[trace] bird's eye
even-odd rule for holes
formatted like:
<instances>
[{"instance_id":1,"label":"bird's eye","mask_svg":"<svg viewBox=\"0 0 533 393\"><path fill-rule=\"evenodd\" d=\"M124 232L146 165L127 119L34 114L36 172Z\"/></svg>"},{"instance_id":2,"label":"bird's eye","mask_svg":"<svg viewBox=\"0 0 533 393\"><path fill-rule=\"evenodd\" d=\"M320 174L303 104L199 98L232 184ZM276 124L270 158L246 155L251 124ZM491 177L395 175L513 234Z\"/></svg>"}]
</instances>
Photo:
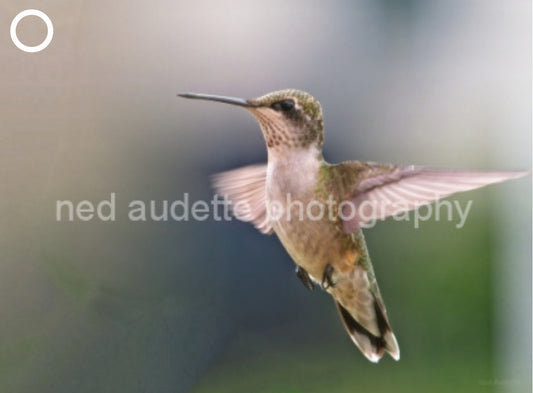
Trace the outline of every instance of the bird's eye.
<instances>
[{"instance_id":1,"label":"bird's eye","mask_svg":"<svg viewBox=\"0 0 533 393\"><path fill-rule=\"evenodd\" d=\"M272 109L273 109L277 111L289 112L290 111L294 108L295 104L294 100L290 99L286 99L275 103L271 105Z\"/></svg>"}]
</instances>

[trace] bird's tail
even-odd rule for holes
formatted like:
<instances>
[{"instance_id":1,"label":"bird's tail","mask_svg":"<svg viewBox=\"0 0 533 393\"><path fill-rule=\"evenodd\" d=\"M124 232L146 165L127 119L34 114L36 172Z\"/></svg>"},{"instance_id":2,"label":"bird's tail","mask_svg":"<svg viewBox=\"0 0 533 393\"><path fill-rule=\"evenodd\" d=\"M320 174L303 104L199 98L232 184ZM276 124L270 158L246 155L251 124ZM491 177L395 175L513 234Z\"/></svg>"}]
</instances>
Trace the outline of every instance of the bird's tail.
<instances>
[{"instance_id":1,"label":"bird's tail","mask_svg":"<svg viewBox=\"0 0 533 393\"><path fill-rule=\"evenodd\" d=\"M379 331L376 334L371 332L360 323L336 300L336 305L344 325L350 337L355 344L370 361L375 363L379 361L385 352L389 353L394 360L399 360L400 356L399 347L394 334L388 322L385 312L375 300L374 305L374 310Z\"/></svg>"},{"instance_id":2,"label":"bird's tail","mask_svg":"<svg viewBox=\"0 0 533 393\"><path fill-rule=\"evenodd\" d=\"M344 325L351 339L366 357L373 362L378 362L386 351L394 359L399 361L400 353L398 344L389 322L384 304L382 300L367 249L363 234L360 231L353 236L362 255L352 270L344 272L337 271L334 279L335 285L327 291L334 297L336 305Z\"/></svg>"}]
</instances>

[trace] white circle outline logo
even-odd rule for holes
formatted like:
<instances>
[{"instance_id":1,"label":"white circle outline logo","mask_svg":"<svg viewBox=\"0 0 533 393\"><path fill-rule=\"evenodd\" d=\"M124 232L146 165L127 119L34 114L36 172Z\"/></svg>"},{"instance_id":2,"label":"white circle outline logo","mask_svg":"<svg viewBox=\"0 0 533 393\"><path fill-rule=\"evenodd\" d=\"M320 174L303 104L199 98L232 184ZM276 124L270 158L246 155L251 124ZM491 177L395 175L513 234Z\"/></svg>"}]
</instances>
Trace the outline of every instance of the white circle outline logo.
<instances>
[{"instance_id":1,"label":"white circle outline logo","mask_svg":"<svg viewBox=\"0 0 533 393\"><path fill-rule=\"evenodd\" d=\"M32 9L28 9L23 11L16 15L11 24L10 28L10 32L11 38L14 44L21 50L25 52L33 53L41 51L47 47L52 40L53 36L53 26L52 22L48 16L43 12L38 10ZM20 21L27 16L34 16L38 17L44 21L46 25L47 29L47 33L46 37L42 43L36 46L29 46L25 45L18 39L16 31L17 26Z\"/></svg>"}]
</instances>

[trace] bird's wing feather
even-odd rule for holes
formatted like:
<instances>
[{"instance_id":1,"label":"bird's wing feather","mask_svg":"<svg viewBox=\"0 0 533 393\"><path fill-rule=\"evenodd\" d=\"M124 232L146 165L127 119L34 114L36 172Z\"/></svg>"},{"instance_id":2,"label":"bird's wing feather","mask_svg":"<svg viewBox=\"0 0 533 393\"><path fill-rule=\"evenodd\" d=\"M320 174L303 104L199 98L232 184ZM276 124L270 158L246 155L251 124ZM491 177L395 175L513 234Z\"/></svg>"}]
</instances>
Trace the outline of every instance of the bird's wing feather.
<instances>
[{"instance_id":1,"label":"bird's wing feather","mask_svg":"<svg viewBox=\"0 0 533 393\"><path fill-rule=\"evenodd\" d=\"M343 205L344 230L350 234L366 223L403 213L456 193L471 190L495 183L524 176L530 172L524 171L494 172L426 169L412 166L406 167L396 167L388 173L382 173L360 179L349 201L352 203Z\"/></svg>"},{"instance_id":2,"label":"bird's wing feather","mask_svg":"<svg viewBox=\"0 0 533 393\"><path fill-rule=\"evenodd\" d=\"M212 177L214 187L217 193L222 196L226 196L231 203L230 206L235 217L241 221L252 222L257 229L264 234L268 234L272 233L272 228L267 218L266 209L266 177L267 165L252 165L217 174Z\"/></svg>"}]
</instances>

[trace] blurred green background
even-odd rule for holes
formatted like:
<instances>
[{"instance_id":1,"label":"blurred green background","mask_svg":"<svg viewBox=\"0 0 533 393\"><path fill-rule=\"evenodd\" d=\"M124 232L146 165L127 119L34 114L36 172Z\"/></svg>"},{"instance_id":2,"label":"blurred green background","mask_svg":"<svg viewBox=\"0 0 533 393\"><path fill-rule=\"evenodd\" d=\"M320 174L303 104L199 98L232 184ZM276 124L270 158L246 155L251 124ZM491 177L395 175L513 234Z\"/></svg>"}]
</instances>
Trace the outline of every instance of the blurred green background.
<instances>
[{"instance_id":1,"label":"blurred green background","mask_svg":"<svg viewBox=\"0 0 533 393\"><path fill-rule=\"evenodd\" d=\"M323 292L307 292L293 274L293 264L275 237L261 236L251 225L237 222L129 222L126 207L130 200L177 200L189 192L191 199L211 200L209 174L267 159L256 121L238 108L176 99L177 92L190 91L252 97L289 86L309 91L323 102L326 130L325 157L332 162L353 159L454 168L519 169L531 168L531 3L526 1L471 0L245 1L38 1L6 0L0 6L0 289L0 392L352 392L356 391L435 392L531 392L531 179L522 179L461 195L459 201L475 200L463 230L448 222L429 222L414 230L412 223L387 221L366 232L374 266L403 357L398 363L386 357L377 365L367 362L347 337L331 301ZM16 13L36 7L51 17L56 31L51 46L36 54L23 53L13 45L7 30ZM116 193L117 221L56 222L55 200L100 201ZM47 33L43 21L29 16L18 25L18 37L29 46L39 44Z\"/></svg>"}]
</instances>

